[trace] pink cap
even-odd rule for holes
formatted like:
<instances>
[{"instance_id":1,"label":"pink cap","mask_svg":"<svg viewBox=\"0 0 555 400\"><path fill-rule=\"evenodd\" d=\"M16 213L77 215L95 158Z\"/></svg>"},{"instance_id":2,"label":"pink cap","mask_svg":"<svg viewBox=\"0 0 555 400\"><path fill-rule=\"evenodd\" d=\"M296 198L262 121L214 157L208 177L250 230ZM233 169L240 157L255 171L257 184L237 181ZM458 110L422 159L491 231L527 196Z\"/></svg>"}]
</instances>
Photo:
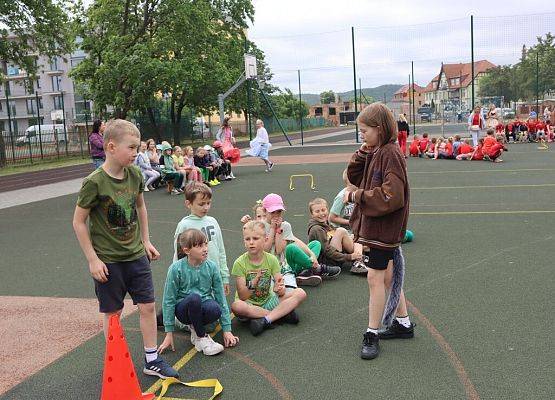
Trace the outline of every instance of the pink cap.
<instances>
[{"instance_id":1,"label":"pink cap","mask_svg":"<svg viewBox=\"0 0 555 400\"><path fill-rule=\"evenodd\" d=\"M262 204L265 210L270 213L279 210L285 210L284 204L282 198L278 194L270 193L262 200Z\"/></svg>"},{"instance_id":2,"label":"pink cap","mask_svg":"<svg viewBox=\"0 0 555 400\"><path fill-rule=\"evenodd\" d=\"M222 145L221 141L218 140L214 141L214 142L212 146L215 148L223 147L222 146Z\"/></svg>"}]
</instances>

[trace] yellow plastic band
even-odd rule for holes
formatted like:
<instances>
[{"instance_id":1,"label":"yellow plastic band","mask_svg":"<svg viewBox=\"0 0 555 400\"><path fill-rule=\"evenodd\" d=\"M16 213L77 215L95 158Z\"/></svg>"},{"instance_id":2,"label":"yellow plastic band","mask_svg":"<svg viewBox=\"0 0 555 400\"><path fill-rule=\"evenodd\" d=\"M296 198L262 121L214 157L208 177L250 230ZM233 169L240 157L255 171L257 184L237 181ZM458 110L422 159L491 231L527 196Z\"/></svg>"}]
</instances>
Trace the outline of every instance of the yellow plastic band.
<instances>
[{"instance_id":1,"label":"yellow plastic band","mask_svg":"<svg viewBox=\"0 0 555 400\"><path fill-rule=\"evenodd\" d=\"M310 186L313 191L315 189L314 178L312 174L297 174L295 175L291 175L290 178L290 183L289 187L290 191L293 191L295 189L293 183L294 183L293 179L296 178L302 177L306 177L310 178Z\"/></svg>"},{"instance_id":2,"label":"yellow plastic band","mask_svg":"<svg viewBox=\"0 0 555 400\"><path fill-rule=\"evenodd\" d=\"M190 387L205 388L214 388L213 395L207 400L212 400L219 395L223 391L223 387L217 379L208 379L191 382L182 382L175 378L166 378L162 383L161 390L157 400L170 399L163 397L168 390L169 386L175 384L179 384ZM171 399L177 400L177 398L173 398ZM179 400L184 400L183 398Z\"/></svg>"}]
</instances>

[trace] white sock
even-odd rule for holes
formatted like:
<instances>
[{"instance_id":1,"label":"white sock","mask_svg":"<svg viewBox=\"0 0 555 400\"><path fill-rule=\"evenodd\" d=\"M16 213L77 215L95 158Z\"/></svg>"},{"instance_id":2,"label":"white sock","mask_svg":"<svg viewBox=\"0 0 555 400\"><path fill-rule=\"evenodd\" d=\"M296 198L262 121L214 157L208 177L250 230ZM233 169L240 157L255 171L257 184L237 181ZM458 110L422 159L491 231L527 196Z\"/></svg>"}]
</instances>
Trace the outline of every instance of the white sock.
<instances>
[{"instance_id":1,"label":"white sock","mask_svg":"<svg viewBox=\"0 0 555 400\"><path fill-rule=\"evenodd\" d=\"M158 358L158 354L157 349L156 347L152 348L144 348L145 352L145 357L147 362L150 362L155 360Z\"/></svg>"},{"instance_id":2,"label":"white sock","mask_svg":"<svg viewBox=\"0 0 555 400\"><path fill-rule=\"evenodd\" d=\"M410 319L408 315L404 317L396 317L397 322L406 328L409 328L411 325Z\"/></svg>"},{"instance_id":3,"label":"white sock","mask_svg":"<svg viewBox=\"0 0 555 400\"><path fill-rule=\"evenodd\" d=\"M366 331L367 332L371 332L375 334L378 334L378 329L376 329L368 327Z\"/></svg>"}]
</instances>

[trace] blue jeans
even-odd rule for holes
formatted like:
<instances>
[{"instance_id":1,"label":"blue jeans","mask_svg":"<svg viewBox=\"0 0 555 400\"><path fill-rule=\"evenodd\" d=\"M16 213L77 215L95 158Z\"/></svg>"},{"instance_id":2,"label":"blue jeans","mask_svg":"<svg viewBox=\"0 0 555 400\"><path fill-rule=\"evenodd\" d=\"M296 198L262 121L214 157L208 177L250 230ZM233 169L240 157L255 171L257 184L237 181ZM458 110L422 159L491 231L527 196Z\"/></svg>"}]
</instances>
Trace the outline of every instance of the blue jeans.
<instances>
[{"instance_id":1,"label":"blue jeans","mask_svg":"<svg viewBox=\"0 0 555 400\"><path fill-rule=\"evenodd\" d=\"M97 158L93 158L92 161L95 169L97 169L103 165L104 161L103 159Z\"/></svg>"},{"instance_id":2,"label":"blue jeans","mask_svg":"<svg viewBox=\"0 0 555 400\"><path fill-rule=\"evenodd\" d=\"M191 324L199 337L204 337L206 333L204 326L219 319L221 315L221 310L220 306L216 301L211 299L202 302L200 295L196 294L190 294L175 306L175 315L179 321L185 324Z\"/></svg>"}]
</instances>

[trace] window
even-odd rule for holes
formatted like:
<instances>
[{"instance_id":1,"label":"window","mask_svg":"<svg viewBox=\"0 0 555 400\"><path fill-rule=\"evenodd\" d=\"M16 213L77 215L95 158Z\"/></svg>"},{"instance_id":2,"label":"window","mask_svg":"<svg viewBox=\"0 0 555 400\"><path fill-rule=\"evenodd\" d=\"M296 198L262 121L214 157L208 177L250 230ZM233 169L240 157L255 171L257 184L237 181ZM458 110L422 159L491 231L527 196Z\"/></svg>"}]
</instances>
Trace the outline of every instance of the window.
<instances>
[{"instance_id":1,"label":"window","mask_svg":"<svg viewBox=\"0 0 555 400\"><path fill-rule=\"evenodd\" d=\"M20 72L18 67L17 66L9 65L7 67L7 74L8 76L12 76L19 75Z\"/></svg>"},{"instance_id":2,"label":"window","mask_svg":"<svg viewBox=\"0 0 555 400\"><path fill-rule=\"evenodd\" d=\"M0 121L0 133L1 135L4 131L5 126L4 125L4 121Z\"/></svg>"},{"instance_id":3,"label":"window","mask_svg":"<svg viewBox=\"0 0 555 400\"><path fill-rule=\"evenodd\" d=\"M331 115L335 116L336 114L336 108L334 107L329 107L328 114L328 115L332 116Z\"/></svg>"},{"instance_id":4,"label":"window","mask_svg":"<svg viewBox=\"0 0 555 400\"><path fill-rule=\"evenodd\" d=\"M14 100L10 100L8 104L8 111L9 111L11 116L13 117L13 116L17 115L16 110L16 104Z\"/></svg>"},{"instance_id":5,"label":"window","mask_svg":"<svg viewBox=\"0 0 555 400\"><path fill-rule=\"evenodd\" d=\"M35 114L37 110L36 109L36 103L35 99L28 99L26 100L27 112L29 114Z\"/></svg>"},{"instance_id":6,"label":"window","mask_svg":"<svg viewBox=\"0 0 555 400\"><path fill-rule=\"evenodd\" d=\"M70 60L71 66L73 68L77 66L83 59L81 58L75 58Z\"/></svg>"},{"instance_id":7,"label":"window","mask_svg":"<svg viewBox=\"0 0 555 400\"><path fill-rule=\"evenodd\" d=\"M43 109L43 105L42 98L39 98L38 101L39 109Z\"/></svg>"},{"instance_id":8,"label":"window","mask_svg":"<svg viewBox=\"0 0 555 400\"><path fill-rule=\"evenodd\" d=\"M51 76L52 90L52 91L56 92L61 90L61 77L57 76Z\"/></svg>"},{"instance_id":9,"label":"window","mask_svg":"<svg viewBox=\"0 0 555 400\"><path fill-rule=\"evenodd\" d=\"M55 57L50 60L50 69L51 71L55 71L59 70L58 65L58 57Z\"/></svg>"},{"instance_id":10,"label":"window","mask_svg":"<svg viewBox=\"0 0 555 400\"><path fill-rule=\"evenodd\" d=\"M315 116L322 116L323 110L322 112L322 107L316 107L314 113L315 111Z\"/></svg>"},{"instance_id":11,"label":"window","mask_svg":"<svg viewBox=\"0 0 555 400\"><path fill-rule=\"evenodd\" d=\"M33 81L27 80L25 82L24 88L25 86L25 93L26 95L30 95L35 93Z\"/></svg>"},{"instance_id":12,"label":"window","mask_svg":"<svg viewBox=\"0 0 555 400\"><path fill-rule=\"evenodd\" d=\"M18 133L18 122L16 120L12 120L12 131L15 135L16 134Z\"/></svg>"},{"instance_id":13,"label":"window","mask_svg":"<svg viewBox=\"0 0 555 400\"><path fill-rule=\"evenodd\" d=\"M54 96L53 101L54 99L54 109L59 110L64 108L62 106L63 104L62 96Z\"/></svg>"},{"instance_id":14,"label":"window","mask_svg":"<svg viewBox=\"0 0 555 400\"><path fill-rule=\"evenodd\" d=\"M42 117L40 117L39 121L41 122L37 123L37 118L32 118L28 119L28 126L39 125L43 125L44 123L44 118Z\"/></svg>"},{"instance_id":15,"label":"window","mask_svg":"<svg viewBox=\"0 0 555 400\"><path fill-rule=\"evenodd\" d=\"M36 86L39 90L41 88L40 81L40 79L37 79L36 82Z\"/></svg>"},{"instance_id":16,"label":"window","mask_svg":"<svg viewBox=\"0 0 555 400\"><path fill-rule=\"evenodd\" d=\"M3 108L1 99L0 101L0 112L1 112ZM1 132L1 128L0 130Z\"/></svg>"}]
</instances>

